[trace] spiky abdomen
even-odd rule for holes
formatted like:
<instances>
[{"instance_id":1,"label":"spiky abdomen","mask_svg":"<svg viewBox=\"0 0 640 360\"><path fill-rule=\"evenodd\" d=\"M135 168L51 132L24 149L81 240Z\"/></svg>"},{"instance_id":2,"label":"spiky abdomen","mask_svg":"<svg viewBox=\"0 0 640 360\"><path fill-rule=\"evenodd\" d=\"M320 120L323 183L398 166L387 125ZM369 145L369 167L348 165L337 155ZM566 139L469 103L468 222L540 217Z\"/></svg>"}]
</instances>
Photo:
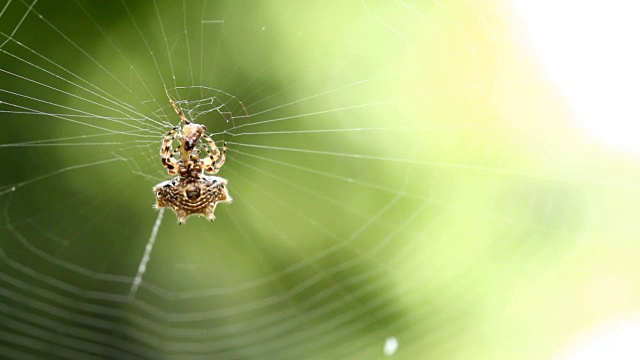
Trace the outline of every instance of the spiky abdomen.
<instances>
[{"instance_id":1,"label":"spiky abdomen","mask_svg":"<svg viewBox=\"0 0 640 360\"><path fill-rule=\"evenodd\" d=\"M163 182L154 187L154 191L157 201L155 207L158 209L164 207L172 208L177 214L180 224L183 224L188 216L193 215L200 215L205 216L212 221L215 219L214 212L217 203L222 202L230 203L232 199L229 195L226 187L227 181L221 177L202 175L197 178L190 178L178 177L172 180Z\"/></svg>"}]
</instances>

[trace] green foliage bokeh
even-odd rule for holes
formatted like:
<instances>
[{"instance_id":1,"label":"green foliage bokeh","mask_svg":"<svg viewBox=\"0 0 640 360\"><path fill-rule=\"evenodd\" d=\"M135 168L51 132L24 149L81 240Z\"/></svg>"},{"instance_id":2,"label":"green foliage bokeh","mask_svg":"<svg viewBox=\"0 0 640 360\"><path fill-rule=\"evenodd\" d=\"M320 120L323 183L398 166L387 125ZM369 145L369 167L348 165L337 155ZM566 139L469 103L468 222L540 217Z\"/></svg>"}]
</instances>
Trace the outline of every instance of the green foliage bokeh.
<instances>
[{"instance_id":1,"label":"green foliage bokeh","mask_svg":"<svg viewBox=\"0 0 640 360\"><path fill-rule=\"evenodd\" d=\"M56 30L31 13L14 37L18 39L4 44L0 78L3 83L0 143L3 170L0 179L5 225L0 227L2 256L71 286L70 302L97 304L110 301L91 295L107 293L126 315L116 321L126 334L148 320L163 323L156 350L179 353L173 330L209 328L226 354L264 355L277 350L290 356L323 357L317 351L360 358L379 357L385 337L398 337L403 358L541 358L553 353L573 331L629 306L630 300L608 303L587 315L590 304L571 306L592 279L615 265L634 275L633 256L639 249L634 240L639 188L627 179L639 177L637 163L593 144L580 133L531 66L517 56L506 24L484 2L474 11L462 1L447 2L445 11L434 2L414 8L379 2L126 2L83 2L70 6L41 0L35 8ZM137 300L126 298L157 216L151 187L168 178L158 156L161 138L178 120L165 95L166 90L230 147L227 162L219 174L228 179L234 204L218 206L215 223L192 217L181 227L172 212L166 210ZM216 97L229 113L207 112L214 107L194 108L198 100ZM192 320L168 321L201 311L213 316L215 325ZM29 142L51 139L67 145L25 146ZM25 10L17 6L8 8L7 19L20 18ZM529 114L546 105L550 117L544 120ZM6 23L1 31L10 34L16 23ZM54 281L31 285L56 288ZM8 276L21 276L6 266Z\"/></svg>"}]
</instances>

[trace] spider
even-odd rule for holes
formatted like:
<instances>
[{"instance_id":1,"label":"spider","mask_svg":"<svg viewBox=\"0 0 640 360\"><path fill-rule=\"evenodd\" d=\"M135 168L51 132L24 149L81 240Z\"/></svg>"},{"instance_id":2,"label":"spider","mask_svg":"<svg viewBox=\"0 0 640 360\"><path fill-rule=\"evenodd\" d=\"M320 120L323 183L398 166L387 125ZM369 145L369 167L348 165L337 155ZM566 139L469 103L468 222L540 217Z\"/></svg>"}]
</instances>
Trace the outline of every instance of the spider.
<instances>
[{"instance_id":1,"label":"spider","mask_svg":"<svg viewBox=\"0 0 640 360\"><path fill-rule=\"evenodd\" d=\"M184 115L173 100L169 98L170 103L183 122L185 126L175 126L163 138L160 153L162 164L168 171L169 175L179 175L173 179L162 182L153 188L156 198L156 209L167 207L172 208L176 214L181 225L185 222L186 218L191 215L204 215L211 221L215 220L214 211L218 202L231 203L232 199L228 193L226 186L228 180L213 175L217 173L224 164L226 156L226 143L224 143L221 153L211 138L205 134L206 129L204 125L193 123ZM208 156L201 158L201 145ZM178 143L177 148L173 148L174 142Z\"/></svg>"}]
</instances>

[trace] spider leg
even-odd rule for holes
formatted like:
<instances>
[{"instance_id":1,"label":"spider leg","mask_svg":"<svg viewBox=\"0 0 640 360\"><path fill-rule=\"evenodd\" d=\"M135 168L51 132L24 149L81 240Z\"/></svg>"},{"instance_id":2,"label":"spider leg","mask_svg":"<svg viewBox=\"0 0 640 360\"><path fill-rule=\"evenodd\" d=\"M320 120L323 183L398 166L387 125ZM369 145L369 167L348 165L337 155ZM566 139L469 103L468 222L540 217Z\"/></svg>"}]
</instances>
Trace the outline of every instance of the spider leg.
<instances>
[{"instance_id":1,"label":"spider leg","mask_svg":"<svg viewBox=\"0 0 640 360\"><path fill-rule=\"evenodd\" d=\"M226 157L226 152L227 148L225 142L222 149L222 152L220 152L214 141L207 135L203 133L202 138L206 141L206 145L204 147L207 153L208 157L202 160L204 171L211 174L216 174L223 165L225 161Z\"/></svg>"},{"instance_id":2,"label":"spider leg","mask_svg":"<svg viewBox=\"0 0 640 360\"><path fill-rule=\"evenodd\" d=\"M191 123L190 121L183 113L179 108L175 102L175 101L170 98L169 99L169 100L175 111L179 116L184 123L185 121L185 124L189 124Z\"/></svg>"},{"instance_id":3,"label":"spider leg","mask_svg":"<svg viewBox=\"0 0 640 360\"><path fill-rule=\"evenodd\" d=\"M174 157L175 153L180 149L172 149L172 145L176 138L179 136L178 127L175 127L167 133L163 139L162 144L160 151L160 154L163 166L167 168L169 175L175 175L179 172L180 161Z\"/></svg>"}]
</instances>

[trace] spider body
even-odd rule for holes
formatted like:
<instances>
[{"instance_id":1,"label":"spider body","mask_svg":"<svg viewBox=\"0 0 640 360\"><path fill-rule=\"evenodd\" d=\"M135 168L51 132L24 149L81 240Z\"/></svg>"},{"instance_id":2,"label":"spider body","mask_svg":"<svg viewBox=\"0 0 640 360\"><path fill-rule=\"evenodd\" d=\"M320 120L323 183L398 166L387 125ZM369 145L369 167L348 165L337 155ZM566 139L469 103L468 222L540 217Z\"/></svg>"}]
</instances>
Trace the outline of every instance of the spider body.
<instances>
[{"instance_id":1,"label":"spider body","mask_svg":"<svg viewBox=\"0 0 640 360\"><path fill-rule=\"evenodd\" d=\"M227 180L217 176L211 176L217 173L224 163L226 155L226 142L221 152L211 138L205 134L206 126L190 122L177 106L174 101L170 99L173 108L185 124L181 128L177 126L171 129L163 139L160 154L162 163L170 175L178 175L174 179L163 182L155 186L153 190L156 195L156 209L164 207L172 208L178 217L179 223L183 224L189 215L203 215L212 221L215 219L214 212L217 203L222 202L230 203L232 200L226 188ZM201 147L206 151L207 156L201 159ZM173 148L177 142L177 148Z\"/></svg>"},{"instance_id":2,"label":"spider body","mask_svg":"<svg viewBox=\"0 0 640 360\"><path fill-rule=\"evenodd\" d=\"M226 189L227 180L220 177L203 175L202 177L194 180L189 178L178 177L158 184L154 189L157 199L156 208L169 207L175 211L181 224L184 223L186 218L191 215L204 215L211 221L215 220L214 211L218 202L230 202L231 198Z\"/></svg>"}]
</instances>

